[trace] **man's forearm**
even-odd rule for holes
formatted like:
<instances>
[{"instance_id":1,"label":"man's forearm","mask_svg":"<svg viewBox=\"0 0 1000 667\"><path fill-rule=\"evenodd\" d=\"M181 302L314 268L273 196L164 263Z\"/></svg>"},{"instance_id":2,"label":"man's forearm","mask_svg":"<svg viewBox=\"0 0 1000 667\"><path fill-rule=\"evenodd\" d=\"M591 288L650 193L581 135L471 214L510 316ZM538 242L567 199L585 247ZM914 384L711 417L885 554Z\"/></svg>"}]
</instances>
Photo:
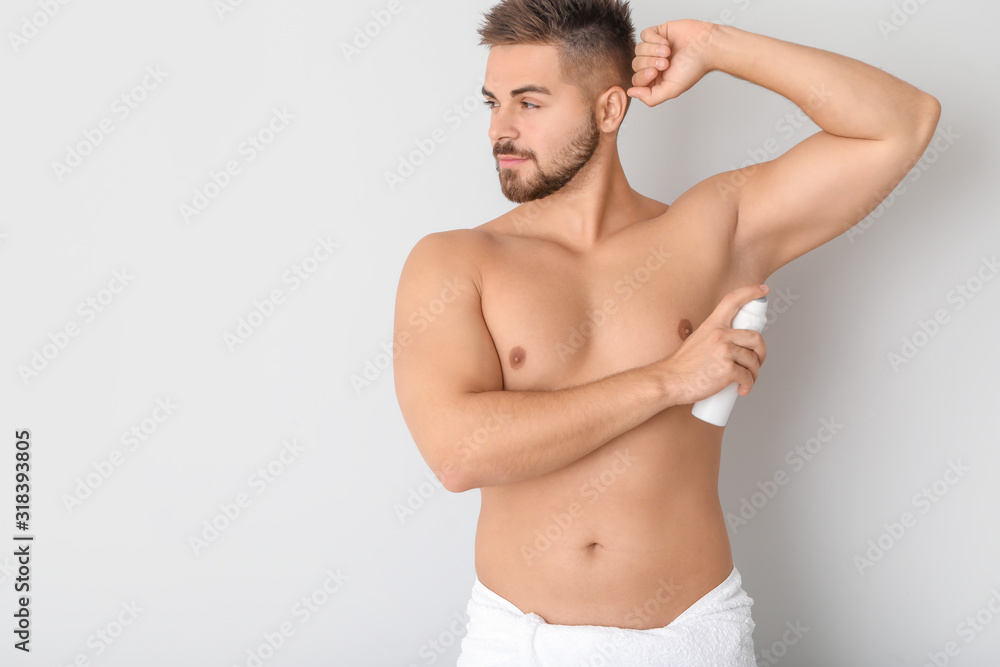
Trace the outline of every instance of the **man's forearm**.
<instances>
[{"instance_id":1,"label":"man's forearm","mask_svg":"<svg viewBox=\"0 0 1000 667\"><path fill-rule=\"evenodd\" d=\"M937 104L933 97L908 83L872 66L846 56L745 31L720 24L706 46L707 66L762 86L786 97L805 111L821 129L838 136L871 139L910 138L928 128L929 113Z\"/></svg>"},{"instance_id":2,"label":"man's forearm","mask_svg":"<svg viewBox=\"0 0 1000 667\"><path fill-rule=\"evenodd\" d=\"M669 377L661 364L655 364L631 369L588 383L555 391L492 391L466 394L455 408L462 413L456 432L464 433L445 448L439 475L450 490L458 492L474 488L518 482L560 469L594 451L615 437L639 425L674 403Z\"/></svg>"}]
</instances>

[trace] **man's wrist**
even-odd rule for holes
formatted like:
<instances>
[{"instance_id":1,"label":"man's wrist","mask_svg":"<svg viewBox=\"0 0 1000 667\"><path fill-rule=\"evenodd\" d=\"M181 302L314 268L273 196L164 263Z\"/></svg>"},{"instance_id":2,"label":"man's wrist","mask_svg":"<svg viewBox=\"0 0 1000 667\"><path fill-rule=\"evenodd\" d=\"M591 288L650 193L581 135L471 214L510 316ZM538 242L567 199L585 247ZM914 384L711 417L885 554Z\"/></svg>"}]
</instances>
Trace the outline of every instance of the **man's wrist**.
<instances>
[{"instance_id":1,"label":"man's wrist","mask_svg":"<svg viewBox=\"0 0 1000 667\"><path fill-rule=\"evenodd\" d=\"M704 61L707 72L720 71L731 73L732 56L734 52L732 44L737 29L727 25L705 22L712 27L704 51Z\"/></svg>"},{"instance_id":2,"label":"man's wrist","mask_svg":"<svg viewBox=\"0 0 1000 667\"><path fill-rule=\"evenodd\" d=\"M658 394L657 398L663 409L677 405L677 398L676 375L669 368L664 358L654 363Z\"/></svg>"}]
</instances>

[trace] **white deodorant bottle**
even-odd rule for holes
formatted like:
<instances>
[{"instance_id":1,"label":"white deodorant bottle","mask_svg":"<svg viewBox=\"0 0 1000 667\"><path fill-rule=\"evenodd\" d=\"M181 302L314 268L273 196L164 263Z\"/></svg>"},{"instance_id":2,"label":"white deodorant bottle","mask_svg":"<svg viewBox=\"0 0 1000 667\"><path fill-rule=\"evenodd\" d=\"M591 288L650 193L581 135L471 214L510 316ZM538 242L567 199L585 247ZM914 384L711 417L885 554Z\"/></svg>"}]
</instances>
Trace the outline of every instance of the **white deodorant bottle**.
<instances>
[{"instance_id":1,"label":"white deodorant bottle","mask_svg":"<svg viewBox=\"0 0 1000 667\"><path fill-rule=\"evenodd\" d=\"M717 426L725 426L738 396L739 382L733 382L716 394L695 403L692 409L692 415L704 421ZM731 328L752 330L761 332L766 323L767 297L763 296L746 304L738 311L732 322Z\"/></svg>"}]
</instances>

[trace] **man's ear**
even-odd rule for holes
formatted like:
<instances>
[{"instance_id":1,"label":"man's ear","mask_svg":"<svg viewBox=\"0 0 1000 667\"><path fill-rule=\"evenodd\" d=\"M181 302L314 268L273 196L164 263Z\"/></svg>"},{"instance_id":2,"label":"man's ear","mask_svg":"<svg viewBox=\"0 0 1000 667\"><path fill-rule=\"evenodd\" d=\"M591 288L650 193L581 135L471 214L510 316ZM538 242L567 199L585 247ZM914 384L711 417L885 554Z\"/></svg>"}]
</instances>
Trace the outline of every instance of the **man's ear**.
<instances>
[{"instance_id":1,"label":"man's ear","mask_svg":"<svg viewBox=\"0 0 1000 667\"><path fill-rule=\"evenodd\" d=\"M602 132L613 133L619 128L624 119L628 104L630 100L624 89L619 86L613 86L608 89L598 98L596 108L596 115L598 127Z\"/></svg>"}]
</instances>

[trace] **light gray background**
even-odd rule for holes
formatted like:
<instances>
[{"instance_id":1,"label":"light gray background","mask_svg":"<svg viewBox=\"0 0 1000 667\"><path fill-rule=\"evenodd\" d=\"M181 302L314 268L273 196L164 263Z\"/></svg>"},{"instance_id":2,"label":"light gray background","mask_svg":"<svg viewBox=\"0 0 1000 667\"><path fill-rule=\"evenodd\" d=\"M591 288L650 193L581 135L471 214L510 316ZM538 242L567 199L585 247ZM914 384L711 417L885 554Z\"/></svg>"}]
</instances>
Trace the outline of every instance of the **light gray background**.
<instances>
[{"instance_id":1,"label":"light gray background","mask_svg":"<svg viewBox=\"0 0 1000 667\"><path fill-rule=\"evenodd\" d=\"M293 630L263 665L453 665L472 583L478 490L456 495L435 487L398 411L388 354L399 269L416 240L431 231L479 225L512 207L499 191L480 94L486 57L474 29L491 2L402 2L394 15L386 1L347 3L247 0L220 14L221 2L68 2L47 19L39 3L18 0L0 7L1 172L0 269L2 328L0 514L3 665L246 665L270 632ZM767 362L752 395L739 401L726 433L720 487L724 510L736 515L744 499L761 505L749 522L731 529L734 556L754 605L758 656L778 642L779 665L921 665L954 640L953 665L983 665L1000 654L1000 592L996 419L1000 283L982 262L1000 253L996 199L997 4L986 2L729 0L656 2L633 1L636 30L674 18L701 18L849 55L892 73L937 96L943 105L938 147L863 225L773 274ZM681 97L651 110L635 101L620 136L621 156L633 188L668 203L704 177L739 166L771 139L784 151L818 128L782 124L795 105L770 91L714 72ZM30 657L13 650L13 432L32 430L33 638ZM285 299L246 342L230 350L224 339L275 288ZM61 181L52 167L105 119L114 129ZM188 223L179 212L232 159L241 171ZM37 375L25 381L17 371L72 321L81 328ZM251 502L197 554L189 541L243 492ZM444 139L404 182L390 189L385 178L437 130ZM311 255L319 238L339 245L296 290L282 276ZM800 470L785 455L820 436L824 418L843 425ZM342 48L380 14L392 20L348 59ZM98 630L115 633L123 603L142 610L109 646L97 639ZM889 550L861 573L854 560L880 540ZM240 144L257 133L272 140L251 162ZM121 119L114 100L138 87L136 109ZM88 478L101 484L71 510L65 502ZM780 470L789 478L771 497L753 494ZM904 353L904 340L920 344L916 356L894 369L888 355ZM809 628L793 646L780 647L787 622ZM135 426L150 435L132 452L120 435ZM898 540L886 532L906 511L916 519ZM276 108L294 116L279 133L266 134ZM104 298L104 310L88 322L77 304ZM123 268L133 278L116 295L104 289ZM161 424L153 421L158 398L178 406ZM948 319L927 337L920 327L940 309ZM941 479L953 461L969 468L953 485ZM25 43L12 43L27 21L44 25ZM254 471L269 465L281 473L262 489ZM116 449L123 457L106 480L97 473ZM141 88L147 67L167 73L155 87ZM940 495L932 506L913 497L936 483ZM300 452L279 465L283 442L294 440ZM985 626L970 634L963 620L978 613ZM298 604L311 595L317 602L307 618ZM957 286L976 291L959 309Z\"/></svg>"}]
</instances>

